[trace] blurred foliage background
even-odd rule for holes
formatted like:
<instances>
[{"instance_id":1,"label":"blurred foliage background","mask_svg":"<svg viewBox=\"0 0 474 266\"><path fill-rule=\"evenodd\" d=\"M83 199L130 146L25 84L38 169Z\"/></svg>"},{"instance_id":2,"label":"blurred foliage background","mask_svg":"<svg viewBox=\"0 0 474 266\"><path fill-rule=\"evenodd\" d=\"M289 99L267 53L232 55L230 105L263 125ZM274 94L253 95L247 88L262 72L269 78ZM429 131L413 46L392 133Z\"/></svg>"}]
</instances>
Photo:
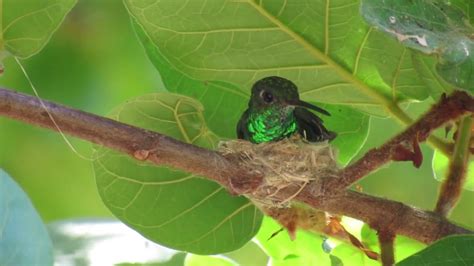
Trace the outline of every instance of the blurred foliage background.
<instances>
[{"instance_id":1,"label":"blurred foliage background","mask_svg":"<svg viewBox=\"0 0 474 266\"><path fill-rule=\"evenodd\" d=\"M130 98L147 93L165 90L159 75L149 61L132 29L129 17L121 1L111 0L80 0L48 44L40 53L22 62L42 98L97 114L105 115L116 106ZM45 222L74 217L105 217L111 215L102 203L97 193L91 162L78 156L66 143L59 134L0 117L0 166L10 173L29 195ZM431 167L432 149L423 144L424 162L420 169L413 168L409 162L392 164L365 178L360 184L364 192L404 202L425 209L432 209L435 203L439 184L433 177ZM371 148L380 145L403 128L395 120L372 118L367 142L359 155ZM28 83L15 61L11 57L4 62L5 72L0 78L1 86L29 94L33 93ZM454 221L468 227L473 228L474 222L474 213L472 203L474 199L474 191L464 191L461 201L451 216ZM91 158L91 145L86 142L69 138L80 154ZM427 102L410 105L409 112L414 117L427 109L432 102Z\"/></svg>"}]
</instances>

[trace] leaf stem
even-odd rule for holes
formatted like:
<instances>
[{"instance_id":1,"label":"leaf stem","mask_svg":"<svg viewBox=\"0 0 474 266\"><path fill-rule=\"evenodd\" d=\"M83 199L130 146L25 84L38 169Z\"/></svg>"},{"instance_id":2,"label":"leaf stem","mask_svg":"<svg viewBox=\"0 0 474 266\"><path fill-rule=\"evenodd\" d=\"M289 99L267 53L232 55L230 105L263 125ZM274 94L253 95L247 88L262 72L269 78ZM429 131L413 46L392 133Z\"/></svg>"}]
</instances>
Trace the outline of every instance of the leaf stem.
<instances>
[{"instance_id":1,"label":"leaf stem","mask_svg":"<svg viewBox=\"0 0 474 266\"><path fill-rule=\"evenodd\" d=\"M459 199L466 177L468 161L470 153L469 146L472 132L471 129L473 122L472 114L470 114L461 119L461 120L456 141L450 163L446 179L441 187L439 197L434 211L444 216L447 216L457 203Z\"/></svg>"}]
</instances>

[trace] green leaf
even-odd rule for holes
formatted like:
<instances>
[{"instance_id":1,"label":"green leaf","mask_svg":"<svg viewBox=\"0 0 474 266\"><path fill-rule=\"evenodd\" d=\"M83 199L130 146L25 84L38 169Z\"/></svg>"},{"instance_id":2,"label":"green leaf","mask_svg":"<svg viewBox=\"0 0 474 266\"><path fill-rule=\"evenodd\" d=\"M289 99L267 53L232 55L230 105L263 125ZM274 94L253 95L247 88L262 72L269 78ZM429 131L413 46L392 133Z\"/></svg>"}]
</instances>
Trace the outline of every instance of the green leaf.
<instances>
[{"instance_id":1,"label":"green leaf","mask_svg":"<svg viewBox=\"0 0 474 266\"><path fill-rule=\"evenodd\" d=\"M323 117L325 124L325 126L338 134L336 138L330 143L338 149L337 156L338 162L342 165L348 164L351 160L360 150L367 138L369 129L369 116L362 113L349 107L338 105L331 105L317 104L327 110L331 113L331 118Z\"/></svg>"},{"instance_id":2,"label":"green leaf","mask_svg":"<svg viewBox=\"0 0 474 266\"><path fill-rule=\"evenodd\" d=\"M358 13L358 1L339 0L335 1L246 1L206 0L183 1L170 0L164 1L124 0L131 15L140 25L149 40L145 46L152 60L162 75L165 84L169 90L202 95L207 88L200 86L189 86L190 80L203 83L211 81L225 82L226 86L211 89L221 90L224 97L234 94L247 95L253 83L263 77L277 74L296 82L305 100L346 105L377 115L386 115L385 110L395 102L412 96L419 100L426 96L426 90L411 65L409 55L403 47L392 40L383 38L366 26ZM380 61L380 57L386 60L383 69L377 69L376 62ZM397 48L393 51L386 49L387 44ZM185 89L182 84L189 84ZM232 96L237 101L240 97Z\"/></svg>"},{"instance_id":3,"label":"green leaf","mask_svg":"<svg viewBox=\"0 0 474 266\"><path fill-rule=\"evenodd\" d=\"M339 245L331 251L331 255L336 257L342 262L344 266L379 266L380 262L373 260L369 258L361 251L347 244Z\"/></svg>"},{"instance_id":4,"label":"green leaf","mask_svg":"<svg viewBox=\"0 0 474 266\"><path fill-rule=\"evenodd\" d=\"M403 45L428 54L437 54L439 59L436 68L438 74L448 82L471 92L474 92L474 41L471 36L474 32L474 28L470 25L469 18L459 6L444 1L422 0L390 0L386 1L372 0L362 0L361 13L369 23L396 37Z\"/></svg>"},{"instance_id":5,"label":"green leaf","mask_svg":"<svg viewBox=\"0 0 474 266\"><path fill-rule=\"evenodd\" d=\"M4 0L0 4L0 21L0 25L2 36L0 39L1 50L5 50L16 57L25 58L29 57L39 52L49 40L54 32L59 26L64 19L66 15L72 8L78 0Z\"/></svg>"},{"instance_id":6,"label":"green leaf","mask_svg":"<svg viewBox=\"0 0 474 266\"><path fill-rule=\"evenodd\" d=\"M449 158L437 150L435 150L433 157L432 163L432 167L435 179L440 182L444 181L446 177L449 164ZM470 159L468 164L468 168L466 176L466 181L464 184L464 189L474 191L474 160Z\"/></svg>"},{"instance_id":7,"label":"green leaf","mask_svg":"<svg viewBox=\"0 0 474 266\"><path fill-rule=\"evenodd\" d=\"M463 235L461 236L450 236L436 242L425 249L397 264L397 266L428 266L432 265L455 266L474 265L474 253L472 252L474 245L474 235Z\"/></svg>"},{"instance_id":8,"label":"green leaf","mask_svg":"<svg viewBox=\"0 0 474 266\"><path fill-rule=\"evenodd\" d=\"M186 173L137 161L123 154L99 147L95 155L94 167L100 195L109 209L122 221L149 239L167 247L199 254L214 254L232 251L241 247L255 235L260 225L262 216L255 206L245 198L230 196L223 187L213 182L190 175ZM112 115L115 119L164 134L189 143L213 149L218 139L206 126L203 116L203 106L198 102L188 97L167 93L158 93L139 97L117 108Z\"/></svg>"},{"instance_id":9,"label":"green leaf","mask_svg":"<svg viewBox=\"0 0 474 266\"><path fill-rule=\"evenodd\" d=\"M458 8L459 9L464 11L466 16L468 17L471 24L472 25L474 25L474 2L470 0L450 0L449 3L449 4Z\"/></svg>"},{"instance_id":10,"label":"green leaf","mask_svg":"<svg viewBox=\"0 0 474 266\"><path fill-rule=\"evenodd\" d=\"M133 25L151 61L160 72L167 89L174 92L187 95L200 101L205 107L204 113L208 127L219 136L226 138L236 138L235 130L237 122L245 109L249 98L249 93L240 91L237 87L225 82L205 81L201 81L191 78L169 63L165 58L161 57L160 52L143 30L135 21Z\"/></svg>"},{"instance_id":11,"label":"green leaf","mask_svg":"<svg viewBox=\"0 0 474 266\"><path fill-rule=\"evenodd\" d=\"M53 265L52 244L45 227L40 217L26 194L9 175L0 169L0 265Z\"/></svg>"},{"instance_id":12,"label":"green leaf","mask_svg":"<svg viewBox=\"0 0 474 266\"><path fill-rule=\"evenodd\" d=\"M190 254L187 254L184 266L200 266L204 265L209 266L237 266L238 264L227 258L222 256L206 256Z\"/></svg>"},{"instance_id":13,"label":"green leaf","mask_svg":"<svg viewBox=\"0 0 474 266\"><path fill-rule=\"evenodd\" d=\"M436 100L440 98L443 93L450 94L454 90L453 86L442 79L436 71L437 58L420 53L413 53L413 63L414 67L420 75L421 78L429 89L431 97Z\"/></svg>"},{"instance_id":14,"label":"green leaf","mask_svg":"<svg viewBox=\"0 0 474 266\"><path fill-rule=\"evenodd\" d=\"M238 88L230 84L222 82L203 82L193 79L181 74L177 80L171 79L178 73L175 67L166 63L160 56L159 51L152 43L143 30L138 24L134 23L136 31L154 65L159 69L161 74L165 77L167 88L188 95L201 101L206 107L204 114L209 127L212 131L223 137L230 138L235 138L235 128L238 120L245 109L248 101L248 94L239 92ZM325 125L333 131L337 132L338 136L332 143L339 149L338 158L339 162L344 165L348 163L355 154L359 151L366 139L368 133L369 121L369 117L364 114L349 107L341 105L325 105L317 103L332 113L330 118L322 117L325 121Z\"/></svg>"},{"instance_id":15,"label":"green leaf","mask_svg":"<svg viewBox=\"0 0 474 266\"><path fill-rule=\"evenodd\" d=\"M257 238L261 246L271 258L271 265L280 266L303 265L331 265L331 258L323 249L323 238L313 234L301 231L297 232L295 240L290 239L287 232L284 230L269 240L270 236L282 227L273 220L273 219L266 217L257 236Z\"/></svg>"},{"instance_id":16,"label":"green leaf","mask_svg":"<svg viewBox=\"0 0 474 266\"><path fill-rule=\"evenodd\" d=\"M239 249L230 253L221 254L235 262L239 265L268 265L269 257L257 243L254 240L247 243L246 245Z\"/></svg>"}]
</instances>

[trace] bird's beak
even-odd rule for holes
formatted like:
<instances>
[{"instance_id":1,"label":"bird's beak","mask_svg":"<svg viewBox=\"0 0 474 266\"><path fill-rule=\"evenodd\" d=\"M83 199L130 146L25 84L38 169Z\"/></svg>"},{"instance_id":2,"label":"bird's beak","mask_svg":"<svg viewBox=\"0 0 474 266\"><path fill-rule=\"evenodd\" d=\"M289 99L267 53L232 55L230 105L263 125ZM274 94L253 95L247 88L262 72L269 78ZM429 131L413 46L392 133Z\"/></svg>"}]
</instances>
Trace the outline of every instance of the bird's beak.
<instances>
[{"instance_id":1,"label":"bird's beak","mask_svg":"<svg viewBox=\"0 0 474 266\"><path fill-rule=\"evenodd\" d=\"M290 102L289 103L290 105L307 108L313 110L322 114L330 116L330 113L327 111L321 108L309 103L302 101L298 99L298 100Z\"/></svg>"}]
</instances>

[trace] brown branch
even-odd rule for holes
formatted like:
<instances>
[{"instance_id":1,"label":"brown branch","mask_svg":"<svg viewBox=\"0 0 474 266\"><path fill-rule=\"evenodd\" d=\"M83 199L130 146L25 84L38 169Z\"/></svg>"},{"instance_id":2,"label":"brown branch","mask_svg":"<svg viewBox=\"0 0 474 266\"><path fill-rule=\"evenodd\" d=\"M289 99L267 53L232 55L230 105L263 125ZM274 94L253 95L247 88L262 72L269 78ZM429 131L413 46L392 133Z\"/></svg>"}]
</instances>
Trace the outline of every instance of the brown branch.
<instances>
[{"instance_id":1,"label":"brown branch","mask_svg":"<svg viewBox=\"0 0 474 266\"><path fill-rule=\"evenodd\" d=\"M252 169L242 168L237 161L225 158L216 152L208 150L184 143L158 133L128 125L109 119L44 101L46 108L50 112L46 112L40 101L35 97L20 94L4 89L0 89L0 115L8 117L34 125L58 131L58 127L50 120L52 116L62 132L90 141L127 154L139 160L146 160L159 165L165 165L206 177L217 182L235 193L242 193L256 189L261 182L263 177L259 172ZM453 234L464 234L472 232L456 225L433 213L419 210L400 203L351 191L341 192L324 186L325 193L315 193L323 190L322 183L312 182L295 198L315 208L339 215L346 215L364 221L376 229L385 228L391 228L398 233L425 243L430 243L442 237ZM290 187L279 192L280 199L286 199L294 194L296 188ZM355 171L353 165L350 171Z\"/></svg>"},{"instance_id":2,"label":"brown branch","mask_svg":"<svg viewBox=\"0 0 474 266\"><path fill-rule=\"evenodd\" d=\"M394 265L395 262L394 245L396 235L391 231L389 230L381 230L379 231L378 232L378 237L380 245L381 251L381 257L382 265L385 266L390 266Z\"/></svg>"},{"instance_id":3,"label":"brown branch","mask_svg":"<svg viewBox=\"0 0 474 266\"><path fill-rule=\"evenodd\" d=\"M208 177L228 188L232 188L229 180L235 180L236 186L242 190L234 193L245 193L245 186L257 186L262 177L255 173L231 163L215 152L189 144L181 142L169 137L154 132L118 122L114 120L58 105L54 103L42 100L48 112L36 97L29 96L4 89L0 89L0 114L30 124L62 132L127 154L139 160L147 160L156 164L169 166L199 175ZM214 167L207 167L210 163ZM54 123L50 117L54 118Z\"/></svg>"},{"instance_id":4,"label":"brown branch","mask_svg":"<svg viewBox=\"0 0 474 266\"><path fill-rule=\"evenodd\" d=\"M471 136L471 132L472 118L470 114L461 120L452 157L451 156L448 171L446 178L441 187L437 203L434 211L440 214L440 215L447 216L457 203L460 197L462 189L466 179L469 155L470 155L469 147Z\"/></svg>"},{"instance_id":5,"label":"brown branch","mask_svg":"<svg viewBox=\"0 0 474 266\"><path fill-rule=\"evenodd\" d=\"M469 112L474 112L474 99L465 92L460 91L456 91L448 97L444 97L424 115L407 129L383 145L379 148L375 148L367 152L362 158L345 168L341 175L341 178L328 180L327 185L331 190L338 190L349 186L392 160L397 161L412 161L415 166L419 167L422 160L422 155L417 143L425 141L428 138L432 131L438 128L447 122L456 119Z\"/></svg>"}]
</instances>

